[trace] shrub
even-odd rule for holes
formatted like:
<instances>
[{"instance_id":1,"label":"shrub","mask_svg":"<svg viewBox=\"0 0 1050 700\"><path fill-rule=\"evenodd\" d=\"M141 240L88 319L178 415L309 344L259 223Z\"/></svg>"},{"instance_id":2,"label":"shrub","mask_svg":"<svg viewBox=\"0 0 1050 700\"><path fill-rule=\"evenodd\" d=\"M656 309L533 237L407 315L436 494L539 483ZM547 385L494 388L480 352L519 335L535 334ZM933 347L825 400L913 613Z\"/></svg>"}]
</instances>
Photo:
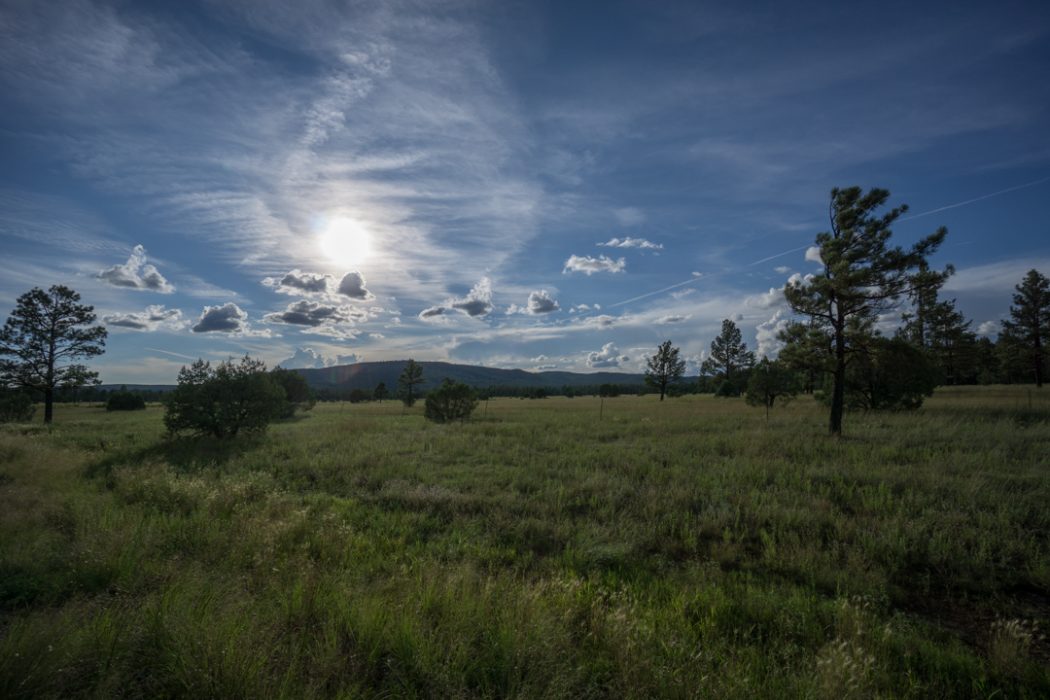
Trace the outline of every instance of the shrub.
<instances>
[{"instance_id":1,"label":"shrub","mask_svg":"<svg viewBox=\"0 0 1050 700\"><path fill-rule=\"evenodd\" d=\"M295 371L282 368L275 368L270 373L272 380L284 390L285 396L285 401L280 414L281 418L291 418L296 411L309 411L316 405L316 398L305 377Z\"/></svg>"},{"instance_id":2,"label":"shrub","mask_svg":"<svg viewBox=\"0 0 1050 700\"><path fill-rule=\"evenodd\" d=\"M252 432L265 430L270 421L280 416L285 409L287 400L284 390L261 361L246 356L236 364L232 361L225 361L212 368L210 363L200 360L179 371L177 388L167 397L164 424L172 435L186 430L199 435L212 435L218 438L233 437L242 431Z\"/></svg>"},{"instance_id":3,"label":"shrub","mask_svg":"<svg viewBox=\"0 0 1050 700\"><path fill-rule=\"evenodd\" d=\"M27 422L31 421L35 412L35 406L32 398L27 391L11 389L0 389L0 423L15 422Z\"/></svg>"},{"instance_id":4,"label":"shrub","mask_svg":"<svg viewBox=\"0 0 1050 700\"><path fill-rule=\"evenodd\" d=\"M477 392L471 387L465 384L446 379L440 387L431 391L426 395L424 416L428 419L437 422L446 422L454 420L464 420L469 417L478 404Z\"/></svg>"},{"instance_id":5,"label":"shrub","mask_svg":"<svg viewBox=\"0 0 1050 700\"><path fill-rule=\"evenodd\" d=\"M141 395L124 390L121 390L110 394L106 404L106 411L119 411L144 410L146 407L145 401Z\"/></svg>"}]
</instances>

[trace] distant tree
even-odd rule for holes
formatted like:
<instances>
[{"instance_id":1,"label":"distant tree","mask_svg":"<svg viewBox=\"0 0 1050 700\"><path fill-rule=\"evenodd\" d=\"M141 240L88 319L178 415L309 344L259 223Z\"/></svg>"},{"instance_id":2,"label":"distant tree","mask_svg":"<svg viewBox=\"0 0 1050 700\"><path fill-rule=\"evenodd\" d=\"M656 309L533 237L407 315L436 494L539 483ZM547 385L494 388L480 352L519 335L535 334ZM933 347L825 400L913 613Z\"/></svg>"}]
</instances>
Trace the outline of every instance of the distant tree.
<instances>
[{"instance_id":1,"label":"distant tree","mask_svg":"<svg viewBox=\"0 0 1050 700\"><path fill-rule=\"evenodd\" d=\"M415 387L425 381L423 377L423 367L410 358L406 364L398 380L399 388L399 396L406 407L410 407L414 405L416 398Z\"/></svg>"},{"instance_id":2,"label":"distant tree","mask_svg":"<svg viewBox=\"0 0 1050 700\"><path fill-rule=\"evenodd\" d=\"M283 389L285 396L285 400L280 413L281 418L290 418L298 411L306 412L312 409L316 403L316 397L305 377L297 371L278 367L270 371L271 379Z\"/></svg>"},{"instance_id":3,"label":"distant tree","mask_svg":"<svg viewBox=\"0 0 1050 700\"><path fill-rule=\"evenodd\" d=\"M920 348L931 348L934 316L937 312L939 290L954 271L953 266L949 265L943 273L930 270L928 262L923 259L918 262L917 270L909 276L909 289L907 295L912 304L912 310L902 314L903 325L900 335Z\"/></svg>"},{"instance_id":4,"label":"distant tree","mask_svg":"<svg viewBox=\"0 0 1050 700\"><path fill-rule=\"evenodd\" d=\"M616 397L620 395L620 386L612 383L606 383L599 386L599 396L604 397Z\"/></svg>"},{"instance_id":5,"label":"distant tree","mask_svg":"<svg viewBox=\"0 0 1050 700\"><path fill-rule=\"evenodd\" d=\"M1046 345L1050 338L1050 280L1045 276L1033 268L1016 288L1010 311L1010 320L1003 320L1003 333L1006 343L1014 346L1032 373L1037 387L1042 387L1044 378L1044 367L1046 355Z\"/></svg>"},{"instance_id":6,"label":"distant tree","mask_svg":"<svg viewBox=\"0 0 1050 700\"><path fill-rule=\"evenodd\" d=\"M381 403L381 402L388 397L389 393L384 381L379 383L375 388L373 392L373 398Z\"/></svg>"},{"instance_id":7,"label":"distant tree","mask_svg":"<svg viewBox=\"0 0 1050 700\"><path fill-rule=\"evenodd\" d=\"M144 398L139 394L128 391L124 385L120 390L110 393L106 403L106 411L122 411L143 410L147 407Z\"/></svg>"},{"instance_id":8,"label":"distant tree","mask_svg":"<svg viewBox=\"0 0 1050 700\"><path fill-rule=\"evenodd\" d=\"M660 394L660 401L664 400L668 387L681 379L684 374L686 363L679 357L680 353L679 348L672 346L672 341L668 340L659 345L655 354L647 360L647 367L645 373L645 381L647 385L659 390Z\"/></svg>"},{"instance_id":9,"label":"distant tree","mask_svg":"<svg viewBox=\"0 0 1050 700\"><path fill-rule=\"evenodd\" d=\"M286 406L286 397L283 389L266 369L264 362L245 356L237 364L230 360L222 362L213 368L209 362L199 360L179 371L177 387L167 396L164 423L169 432L174 434L186 431L201 435L211 435L218 438L233 438L241 432L260 432L274 419L280 417Z\"/></svg>"},{"instance_id":10,"label":"distant tree","mask_svg":"<svg viewBox=\"0 0 1050 700\"><path fill-rule=\"evenodd\" d=\"M17 305L0 331L0 356L12 356L0 361L0 384L21 387L42 392L45 406L44 423L52 423L54 391L64 383L68 375L80 373L84 365L62 365L70 360L103 354L107 330L101 326L92 326L96 319L92 306L79 304L80 294L64 286L56 285L45 291L37 287L19 297Z\"/></svg>"},{"instance_id":11,"label":"distant tree","mask_svg":"<svg viewBox=\"0 0 1050 700\"><path fill-rule=\"evenodd\" d=\"M954 299L935 303L929 308L926 320L927 348L937 361L943 383L950 385L961 383L962 376L971 376L975 374L974 365L976 361L976 335L970 330L971 322L966 320L961 312L956 311Z\"/></svg>"},{"instance_id":12,"label":"distant tree","mask_svg":"<svg viewBox=\"0 0 1050 700\"><path fill-rule=\"evenodd\" d=\"M824 375L832 369L829 360L833 357L828 336L814 323L789 322L776 336L783 344L777 359L784 365L798 374L800 381L800 390L808 394L812 394L823 385Z\"/></svg>"},{"instance_id":13,"label":"distant tree","mask_svg":"<svg viewBox=\"0 0 1050 700\"><path fill-rule=\"evenodd\" d=\"M893 222L907 210L906 206L897 207L880 216L873 213L887 202L889 191L882 189L872 189L866 194L858 187L831 190L830 215L831 231L818 234L816 240L825 271L804 280L789 282L784 289L785 296L795 313L810 316L813 327L826 334L832 354L830 361L833 377L830 407L829 429L832 434L841 435L845 400L847 361L852 352L862 351L872 336L872 328L879 315L897 306L900 297L914 290L918 282L913 274L944 240L948 230L942 227L907 250L888 247ZM923 284L929 285L951 273L950 268L938 273L926 272L921 279Z\"/></svg>"},{"instance_id":14,"label":"distant tree","mask_svg":"<svg viewBox=\"0 0 1050 700\"><path fill-rule=\"evenodd\" d=\"M101 384L98 372L89 370L85 365L72 365L67 368L60 386L63 390L71 393L74 404L79 403L80 393L81 388L88 386L97 386Z\"/></svg>"},{"instance_id":15,"label":"distant tree","mask_svg":"<svg viewBox=\"0 0 1050 700\"><path fill-rule=\"evenodd\" d=\"M744 378L744 371L752 366L755 361L754 353L749 351L736 324L731 319L724 319L721 332L711 344L710 356L702 363L701 372L715 376L722 380L716 393L723 395L738 396L741 392Z\"/></svg>"},{"instance_id":16,"label":"distant tree","mask_svg":"<svg viewBox=\"0 0 1050 700\"><path fill-rule=\"evenodd\" d=\"M455 420L467 420L478 404L477 392L471 386L449 379L445 379L441 386L427 393L425 400L425 407L424 414L427 419L437 422L449 422Z\"/></svg>"},{"instance_id":17,"label":"distant tree","mask_svg":"<svg viewBox=\"0 0 1050 700\"><path fill-rule=\"evenodd\" d=\"M0 387L0 423L6 423L10 422L23 423L31 421L35 412L35 407L33 399L29 392L23 389Z\"/></svg>"},{"instance_id":18,"label":"distant tree","mask_svg":"<svg viewBox=\"0 0 1050 700\"><path fill-rule=\"evenodd\" d=\"M348 395L348 400L352 403L360 403L369 401L373 399L373 394L374 393L362 388L353 388Z\"/></svg>"},{"instance_id":19,"label":"distant tree","mask_svg":"<svg viewBox=\"0 0 1050 700\"><path fill-rule=\"evenodd\" d=\"M750 405L765 407L767 417L776 400L780 399L782 404L790 401L798 392L798 375L790 369L782 361L772 361L765 357L751 369L746 394L746 402Z\"/></svg>"}]
</instances>

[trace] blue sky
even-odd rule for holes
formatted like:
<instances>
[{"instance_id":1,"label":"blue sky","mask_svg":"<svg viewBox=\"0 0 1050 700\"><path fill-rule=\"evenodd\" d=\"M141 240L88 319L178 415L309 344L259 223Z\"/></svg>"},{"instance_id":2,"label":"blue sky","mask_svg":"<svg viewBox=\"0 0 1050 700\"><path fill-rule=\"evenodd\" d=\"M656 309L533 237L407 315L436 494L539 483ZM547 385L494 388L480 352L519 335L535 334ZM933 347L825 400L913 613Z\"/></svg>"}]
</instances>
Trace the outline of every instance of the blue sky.
<instances>
[{"instance_id":1,"label":"blue sky","mask_svg":"<svg viewBox=\"0 0 1050 700\"><path fill-rule=\"evenodd\" d=\"M752 348L775 354L775 331L790 315L778 291L791 275L816 269L805 249L826 226L828 191L835 186L885 187L912 211L894 230L903 245L946 225L950 235L934 261L958 267L946 291L986 334L1008 310L1012 288L1032 266L1050 274L1050 235L1044 210L1050 191L1050 6L1043 2L822 4L729 3L271 2L3 2L0 8L0 305L5 313L26 289L62 282L78 290L111 328L106 354L93 363L107 382L171 382L186 361L251 353L273 364L294 357L297 366L413 357L507 367L639 371L658 343L670 337L696 365L726 317L735 318Z\"/></svg>"}]
</instances>

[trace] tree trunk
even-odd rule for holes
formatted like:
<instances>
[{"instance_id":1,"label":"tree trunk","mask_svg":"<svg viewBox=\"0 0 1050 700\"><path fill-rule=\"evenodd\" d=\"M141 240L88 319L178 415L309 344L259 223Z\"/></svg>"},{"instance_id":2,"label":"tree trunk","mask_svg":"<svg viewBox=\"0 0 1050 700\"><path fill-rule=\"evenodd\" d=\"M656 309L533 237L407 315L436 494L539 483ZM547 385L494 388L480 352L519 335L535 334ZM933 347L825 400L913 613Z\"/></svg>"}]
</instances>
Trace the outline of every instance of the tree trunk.
<instances>
[{"instance_id":1,"label":"tree trunk","mask_svg":"<svg viewBox=\"0 0 1050 700\"><path fill-rule=\"evenodd\" d=\"M845 340L842 331L836 329L835 340L835 362L834 383L829 425L830 433L834 435L841 435L842 429L842 420L844 408L845 370Z\"/></svg>"},{"instance_id":2,"label":"tree trunk","mask_svg":"<svg viewBox=\"0 0 1050 700\"><path fill-rule=\"evenodd\" d=\"M49 387L45 389L44 394L45 411L44 414L44 423L48 424L52 423L53 417L53 389Z\"/></svg>"},{"instance_id":3,"label":"tree trunk","mask_svg":"<svg viewBox=\"0 0 1050 700\"><path fill-rule=\"evenodd\" d=\"M660 384L660 399L661 403L664 399L665 392L666 388L666 382Z\"/></svg>"},{"instance_id":4,"label":"tree trunk","mask_svg":"<svg viewBox=\"0 0 1050 700\"><path fill-rule=\"evenodd\" d=\"M1043 360L1043 356L1041 344L1041 338L1037 332L1034 339L1034 346L1035 350L1034 354L1035 358L1035 378L1037 388L1041 388L1043 384L1043 374L1042 370Z\"/></svg>"}]
</instances>

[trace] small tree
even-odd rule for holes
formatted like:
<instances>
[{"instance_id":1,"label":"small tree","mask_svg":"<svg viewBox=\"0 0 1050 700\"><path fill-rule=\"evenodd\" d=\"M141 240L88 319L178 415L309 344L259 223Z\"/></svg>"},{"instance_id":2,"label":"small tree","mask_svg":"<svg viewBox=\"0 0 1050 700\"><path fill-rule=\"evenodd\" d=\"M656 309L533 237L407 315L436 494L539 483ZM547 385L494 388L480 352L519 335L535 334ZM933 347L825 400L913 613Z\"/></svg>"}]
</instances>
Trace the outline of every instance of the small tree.
<instances>
[{"instance_id":1,"label":"small tree","mask_svg":"<svg viewBox=\"0 0 1050 700\"><path fill-rule=\"evenodd\" d=\"M64 365L63 363L79 358L103 354L107 332L104 327L91 325L97 320L92 306L79 304L80 294L62 285L54 285L46 291L36 287L18 298L17 305L0 331L0 356L12 356L0 361L0 383L43 392L45 406L44 423L52 423L54 390L65 382L69 374L83 371L83 365Z\"/></svg>"},{"instance_id":2,"label":"small tree","mask_svg":"<svg viewBox=\"0 0 1050 700\"><path fill-rule=\"evenodd\" d=\"M179 371L177 388L167 396L164 423L170 433L175 434L184 431L221 438L234 437L241 431L255 432L264 430L273 419L279 417L285 408L286 398L283 388L275 381L262 362L246 356L236 364L230 359L212 368L209 362L199 360Z\"/></svg>"},{"instance_id":3,"label":"small tree","mask_svg":"<svg viewBox=\"0 0 1050 700\"><path fill-rule=\"evenodd\" d=\"M97 386L101 384L98 372L89 370L83 365L71 365L67 370L60 386L65 391L71 392L74 404L79 404L79 393L81 388L85 386Z\"/></svg>"},{"instance_id":4,"label":"small tree","mask_svg":"<svg viewBox=\"0 0 1050 700\"><path fill-rule=\"evenodd\" d=\"M382 404L382 401L388 397L389 393L387 388L385 382L379 382L375 389L373 393L373 398Z\"/></svg>"},{"instance_id":5,"label":"small tree","mask_svg":"<svg viewBox=\"0 0 1050 700\"><path fill-rule=\"evenodd\" d=\"M446 378L440 387L427 393L426 397L424 414L427 419L437 422L447 422L455 420L467 420L478 404L477 392L470 386Z\"/></svg>"},{"instance_id":6,"label":"small tree","mask_svg":"<svg viewBox=\"0 0 1050 700\"><path fill-rule=\"evenodd\" d=\"M908 209L905 205L890 210L881 216L874 213L888 201L889 191L882 189L872 189L865 195L859 187L831 190L830 215L831 232L818 233L816 240L825 271L804 280L789 282L784 289L785 297L795 312L811 317L813 326L827 336L832 355L830 362L833 374L829 429L832 434L841 435L845 400L847 361L851 353L862 351L872 336L871 330L878 315L896 307L901 296L912 292L920 285L935 285L951 273L950 267L940 274L924 270L921 275L913 274L944 240L948 230L942 227L907 250L889 247L892 223Z\"/></svg>"},{"instance_id":7,"label":"small tree","mask_svg":"<svg viewBox=\"0 0 1050 700\"><path fill-rule=\"evenodd\" d=\"M285 401L280 414L281 418L290 418L298 411L309 411L316 405L316 398L305 377L300 373L293 370L277 367L270 371L271 379L283 389L285 396Z\"/></svg>"},{"instance_id":8,"label":"small tree","mask_svg":"<svg viewBox=\"0 0 1050 700\"><path fill-rule=\"evenodd\" d=\"M1003 334L1008 345L1012 344L1021 351L1022 357L1032 371L1037 388L1043 386L1046 344L1050 339L1050 280L1035 269L1031 269L1016 289L1010 309L1011 319L1003 321Z\"/></svg>"},{"instance_id":9,"label":"small tree","mask_svg":"<svg viewBox=\"0 0 1050 700\"><path fill-rule=\"evenodd\" d=\"M424 382L422 366L409 358L399 378L399 395L403 403L406 407L410 407L414 405L416 398L415 387Z\"/></svg>"},{"instance_id":10,"label":"small tree","mask_svg":"<svg viewBox=\"0 0 1050 700\"><path fill-rule=\"evenodd\" d=\"M937 383L939 372L930 355L914 345L900 338L873 337L869 342L865 352L857 354L847 368L844 400L847 407L864 410L887 410L894 411L919 409L926 397L932 395ZM831 400L829 396L825 395L825 400Z\"/></svg>"},{"instance_id":11,"label":"small tree","mask_svg":"<svg viewBox=\"0 0 1050 700\"><path fill-rule=\"evenodd\" d=\"M705 373L720 377L722 381L716 394L726 396L738 396L741 392L745 370L753 365L755 360L754 354L747 349L747 345L742 340L741 332L732 320L726 318L722 323L721 334L712 341L710 355L702 364L701 371Z\"/></svg>"},{"instance_id":12,"label":"small tree","mask_svg":"<svg viewBox=\"0 0 1050 700\"><path fill-rule=\"evenodd\" d=\"M659 390L662 402L669 386L681 379L684 374L686 362L679 358L680 351L678 347L673 347L671 341L667 340L660 345L654 355L647 360L647 368L645 372L645 383Z\"/></svg>"},{"instance_id":13,"label":"small tree","mask_svg":"<svg viewBox=\"0 0 1050 700\"><path fill-rule=\"evenodd\" d=\"M749 405L766 407L766 418L778 398L782 404L789 402L798 392L798 377L784 363L763 358L751 371L746 392L746 401Z\"/></svg>"}]
</instances>

